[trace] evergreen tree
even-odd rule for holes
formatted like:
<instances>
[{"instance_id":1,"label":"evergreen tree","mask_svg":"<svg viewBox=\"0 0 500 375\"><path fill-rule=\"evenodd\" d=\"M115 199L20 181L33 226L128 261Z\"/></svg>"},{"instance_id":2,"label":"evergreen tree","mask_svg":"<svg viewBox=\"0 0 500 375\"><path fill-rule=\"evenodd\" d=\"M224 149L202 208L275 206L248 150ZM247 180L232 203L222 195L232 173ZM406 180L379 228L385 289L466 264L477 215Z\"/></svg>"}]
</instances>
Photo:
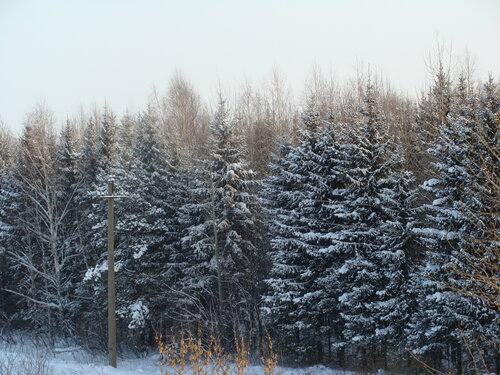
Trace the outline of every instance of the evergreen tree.
<instances>
[{"instance_id":1,"label":"evergreen tree","mask_svg":"<svg viewBox=\"0 0 500 375\"><path fill-rule=\"evenodd\" d=\"M173 309L169 296L177 270L172 262L172 257L179 245L180 228L178 222L178 200L179 190L175 166L169 162L164 143L159 133L158 120L150 107L138 120L136 138L132 151L133 160L131 170L125 173L124 186L127 196L120 202L123 218L118 222L117 231L121 237L121 244L116 250L116 258L120 265L117 282L122 292L118 311L122 316L131 335L135 334L146 335L150 333L151 322L157 325L171 323L170 316ZM143 340L137 343L143 345L147 342Z\"/></svg>"},{"instance_id":2,"label":"evergreen tree","mask_svg":"<svg viewBox=\"0 0 500 375\"><path fill-rule=\"evenodd\" d=\"M299 353L304 351L301 346L300 333L301 328L298 301L308 291L305 286L302 277L308 274L308 265L307 258L297 245L299 231L306 232L307 224L300 217L299 206L304 197L301 181L302 177L298 172L300 159L296 148L288 145L281 145L278 156L274 158L274 163L270 165L271 175L267 180L263 192L263 201L268 222L270 242L270 257L272 265L270 277L266 281L268 289L263 297L263 303L278 343L287 353ZM304 360L303 355L297 360Z\"/></svg>"},{"instance_id":3,"label":"evergreen tree","mask_svg":"<svg viewBox=\"0 0 500 375\"><path fill-rule=\"evenodd\" d=\"M124 173L119 165L117 138L118 127L115 116L109 109L105 108L102 115L94 117L89 124L83 146L81 167L83 174L83 182L79 199L82 204L84 212L84 223L82 235L82 244L87 263L87 269L80 284L80 292L87 302L84 311L85 321L90 327L81 327L85 332L91 335L96 335L95 340L102 340L106 321L106 281L103 277L107 269L107 223L106 200L102 197L107 195L109 178L115 179L115 189L114 194L118 195L122 193L123 180L116 180L116 176L123 178ZM120 218L123 217L121 204L116 204L115 215L117 219L115 224L118 228ZM119 249L121 239L120 232L115 233L115 248ZM120 262L115 262L115 272L121 267Z\"/></svg>"},{"instance_id":4,"label":"evergreen tree","mask_svg":"<svg viewBox=\"0 0 500 375\"><path fill-rule=\"evenodd\" d=\"M77 166L79 157L78 150L78 141L75 127L68 122L61 133L57 150L55 165L56 180L55 185L57 200L57 210L62 219L60 223L60 227L61 239L59 244L64 250L66 254L64 269L66 280L63 286L63 292L69 296L69 304L64 321L69 323L67 329L73 336L76 323L76 317L81 306L78 298L75 292L81 280L84 269L81 260L80 247L78 242L79 224L80 220L78 206L76 200L76 196L81 183L81 178Z\"/></svg>"},{"instance_id":5,"label":"evergreen tree","mask_svg":"<svg viewBox=\"0 0 500 375\"><path fill-rule=\"evenodd\" d=\"M7 326L8 322L14 311L15 299L12 294L5 292L5 289L11 289L15 279L12 265L8 256L7 252L15 238L15 224L13 225L13 219L16 213L14 184L12 175L13 171L12 165L14 160L14 140L10 133L4 129L0 122L0 325Z\"/></svg>"},{"instance_id":6,"label":"evergreen tree","mask_svg":"<svg viewBox=\"0 0 500 375\"><path fill-rule=\"evenodd\" d=\"M19 273L19 267L9 254L9 249L11 250L17 247L23 235L17 217L21 207L21 197L16 187L14 175L15 166L5 166L0 171L0 323L4 328L9 328L10 321L14 319L18 310L16 305L20 302L18 296L6 291L13 290L20 280Z\"/></svg>"},{"instance_id":7,"label":"evergreen tree","mask_svg":"<svg viewBox=\"0 0 500 375\"><path fill-rule=\"evenodd\" d=\"M81 182L77 190L75 199L79 215L79 222L78 233L80 248L80 252L83 258L83 263L87 270L96 264L98 254L98 250L93 247L91 242L92 230L92 223L90 219L93 208L93 203L98 199L91 193L96 188L98 167L98 155L97 151L99 140L98 136L99 128L99 119L96 113L95 117L90 118L83 131L83 140L78 155L77 172L80 178Z\"/></svg>"},{"instance_id":8,"label":"evergreen tree","mask_svg":"<svg viewBox=\"0 0 500 375\"><path fill-rule=\"evenodd\" d=\"M447 116L450 111L452 98L452 83L450 75L445 69L443 61L439 60L433 76L433 81L431 87L427 92L422 94L417 106L416 123L418 140L415 143L415 152L412 156L415 167L414 171L417 181L419 184L428 179L433 175L432 164L433 160L433 156L427 152L429 145L433 143L435 139L439 134L441 125L447 123Z\"/></svg>"},{"instance_id":9,"label":"evergreen tree","mask_svg":"<svg viewBox=\"0 0 500 375\"><path fill-rule=\"evenodd\" d=\"M481 143L477 137L481 132L481 126L477 121L475 100L467 94L465 79L461 76L447 120L441 127L439 137L430 150L436 161L434 167L437 173L436 178L427 180L423 185L423 189L432 194L433 202L425 206L427 227L417 229L427 247L425 271L429 279L423 281L418 313L414 315L411 327L410 343L417 353L431 355L437 364L445 357L458 373L462 373L463 340L474 340L477 334L485 334L490 322L495 315L484 300L467 296L456 291L469 289L467 285L468 281L462 277L461 273L468 273L470 268L481 263L482 254L478 256L476 249L483 235L470 215L484 208L480 205L481 199L474 190L480 180L484 180L484 171L479 167L485 156L480 154ZM452 356L448 356L451 348Z\"/></svg>"},{"instance_id":10,"label":"evergreen tree","mask_svg":"<svg viewBox=\"0 0 500 375\"><path fill-rule=\"evenodd\" d=\"M205 290L210 294L195 296L203 303L203 307L216 313L222 334L229 336L233 328L245 330L251 335L259 316L258 311L259 295L267 265L266 246L260 209L255 193L258 183L253 178L253 171L246 169L241 140L235 131L235 124L231 122L224 100L221 99L214 120L210 125L211 134L209 146L209 158L204 165L203 178L195 183L192 193L196 203L185 207L184 221L190 222L189 217L193 218L192 225L187 226L183 242L189 252L186 256L192 261L184 274L192 280L186 284L198 290Z\"/></svg>"},{"instance_id":11,"label":"evergreen tree","mask_svg":"<svg viewBox=\"0 0 500 375\"><path fill-rule=\"evenodd\" d=\"M381 352L383 365L387 367L387 348L389 344L397 344L402 334L404 324L408 317L408 297L405 292L408 278L408 246L410 241L413 216L410 205L412 194L410 189L411 177L408 172L397 172L398 161L390 139L385 134L387 127L378 111L374 88L368 85L362 113L362 122L358 132L351 133L349 143L348 177L350 181L346 192L343 213L345 229L340 235L339 252L343 257L343 265L336 271L342 293L339 298L345 323L343 332L345 343L353 345L361 350L362 361L367 364L367 352L371 352L374 361L379 360L377 353Z\"/></svg>"},{"instance_id":12,"label":"evergreen tree","mask_svg":"<svg viewBox=\"0 0 500 375\"><path fill-rule=\"evenodd\" d=\"M264 200L268 217L271 241L271 257L273 264L270 277L267 281L269 289L264 301L271 319L276 322L283 340L280 344L284 344L291 350L300 355L299 360L322 361L324 338L330 344L332 329L338 322L338 311L332 301L337 299L335 286L331 282L330 271L338 256L335 252L336 234L343 220L337 214L339 205L346 182L342 168L344 157L340 145L336 140L333 129L326 131L317 111L311 104L302 119L305 126L300 144L296 147L282 146L282 153L271 167L274 175L269 178L264 189Z\"/></svg>"}]
</instances>

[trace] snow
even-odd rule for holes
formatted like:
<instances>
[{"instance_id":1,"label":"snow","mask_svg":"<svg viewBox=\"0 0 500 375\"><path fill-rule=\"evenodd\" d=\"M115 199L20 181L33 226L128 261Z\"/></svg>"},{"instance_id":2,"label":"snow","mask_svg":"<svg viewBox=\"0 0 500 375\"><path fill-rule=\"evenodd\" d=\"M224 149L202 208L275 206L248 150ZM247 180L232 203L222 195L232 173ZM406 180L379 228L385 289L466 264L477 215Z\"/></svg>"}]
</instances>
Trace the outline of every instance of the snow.
<instances>
[{"instance_id":1,"label":"snow","mask_svg":"<svg viewBox=\"0 0 500 375\"><path fill-rule=\"evenodd\" d=\"M0 341L0 369L14 360L18 365L26 361L33 362L40 359L54 375L134 375L159 375L170 369L156 363L160 358L158 353L153 352L142 358L138 358L131 355L124 357L119 357L117 369L107 365L107 356L102 354L98 355L93 355L78 347L70 346L50 350L43 348L38 348L31 342L18 343L12 344ZM357 373L328 368L322 365L318 365L305 368L295 368L279 367L274 373L284 375L306 375L310 374L321 375L353 375ZM264 374L264 368L259 365L251 365L248 369L247 375L257 375ZM189 370L183 375L194 375Z\"/></svg>"},{"instance_id":2,"label":"snow","mask_svg":"<svg viewBox=\"0 0 500 375\"><path fill-rule=\"evenodd\" d=\"M146 323L146 319L149 314L149 310L147 306L140 300L138 300L129 307L130 313L130 318L131 320L128 326L129 329L140 328L144 327Z\"/></svg>"},{"instance_id":3,"label":"snow","mask_svg":"<svg viewBox=\"0 0 500 375\"><path fill-rule=\"evenodd\" d=\"M90 268L85 273L83 281L86 282L93 281L97 281L102 275L102 274L108 270L108 264L107 259L100 264ZM114 265L115 272L117 272L122 268L123 264L124 263L120 261L116 261Z\"/></svg>"},{"instance_id":4,"label":"snow","mask_svg":"<svg viewBox=\"0 0 500 375\"><path fill-rule=\"evenodd\" d=\"M103 263L87 270L85 275L84 277L84 281L88 281L97 279L100 275L102 273L106 271L107 271L108 266L107 261L104 261Z\"/></svg>"},{"instance_id":5,"label":"snow","mask_svg":"<svg viewBox=\"0 0 500 375\"><path fill-rule=\"evenodd\" d=\"M152 354L144 358L119 358L117 370L107 364L107 356L103 355L93 355L81 349L74 350L72 346L69 351L65 348L60 348L50 351L44 348L37 349L33 343L13 344L0 343L0 364L6 364L14 359L18 365L26 361L32 361L40 359L46 359L46 364L49 369L53 370L53 375L85 375L89 374L102 375L130 375L134 374L157 375L161 373L160 367L155 362L159 358L158 354Z\"/></svg>"},{"instance_id":6,"label":"snow","mask_svg":"<svg viewBox=\"0 0 500 375\"><path fill-rule=\"evenodd\" d=\"M140 259L145 252L146 252L148 248L147 244L142 244L138 246L136 250L133 254L133 258L136 259Z\"/></svg>"}]
</instances>

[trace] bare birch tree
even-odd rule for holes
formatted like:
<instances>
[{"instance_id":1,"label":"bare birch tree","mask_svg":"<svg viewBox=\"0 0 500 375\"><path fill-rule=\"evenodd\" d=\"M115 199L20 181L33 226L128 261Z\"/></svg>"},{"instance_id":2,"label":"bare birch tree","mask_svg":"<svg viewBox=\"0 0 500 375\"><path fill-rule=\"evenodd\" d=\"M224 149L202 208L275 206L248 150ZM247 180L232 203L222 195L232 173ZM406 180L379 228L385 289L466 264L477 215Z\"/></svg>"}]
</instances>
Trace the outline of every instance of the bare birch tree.
<instances>
[{"instance_id":1,"label":"bare birch tree","mask_svg":"<svg viewBox=\"0 0 500 375\"><path fill-rule=\"evenodd\" d=\"M46 325L50 338L56 326L68 333L73 325L68 317L75 305L71 295L72 291L70 266L78 256L71 244L71 239L76 238L75 234L67 231L66 221L72 208L73 196L76 187L61 201L60 182L57 177L57 156L56 137L53 130L53 114L48 110L40 106L28 115L17 161L16 186L20 195L20 204L21 208L17 220L22 233L16 246L8 252L21 275L18 288L7 290L20 297L26 302L27 308L25 312L26 318L33 321L39 328Z\"/></svg>"}]
</instances>

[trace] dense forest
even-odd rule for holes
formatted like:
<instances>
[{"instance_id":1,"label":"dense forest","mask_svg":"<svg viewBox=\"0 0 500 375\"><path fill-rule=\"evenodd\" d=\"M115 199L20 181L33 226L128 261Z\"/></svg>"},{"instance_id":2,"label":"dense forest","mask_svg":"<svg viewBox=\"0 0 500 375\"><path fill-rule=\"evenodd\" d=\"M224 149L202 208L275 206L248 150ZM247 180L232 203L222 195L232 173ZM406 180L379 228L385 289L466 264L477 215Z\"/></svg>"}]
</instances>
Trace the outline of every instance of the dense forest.
<instances>
[{"instance_id":1,"label":"dense forest","mask_svg":"<svg viewBox=\"0 0 500 375\"><path fill-rule=\"evenodd\" d=\"M27 115L21 136L16 137L3 128L0 135L0 333L24 328L48 338L69 337L97 351L106 348L107 312L106 192L108 180L113 175L118 195L125 196L116 202L116 266L118 330L120 346L142 352L154 345L155 331L168 335L181 331L204 335L216 334L231 349L235 335L248 338L257 354L269 334L282 361L299 365L318 363L344 368L423 372L422 363L459 374L472 372L471 366L500 374L499 338L500 91L494 77L478 83L467 69L452 73L439 59L427 87L416 100L397 93L376 76L360 75L342 86L316 72L305 86L303 100L294 101L284 81L275 73L268 85L259 89L248 84L232 96L220 94L212 111L182 74L174 75L165 93L153 93L147 107L139 113L127 113L120 118L108 106L81 113L60 126L50 110L40 105Z\"/></svg>"}]
</instances>

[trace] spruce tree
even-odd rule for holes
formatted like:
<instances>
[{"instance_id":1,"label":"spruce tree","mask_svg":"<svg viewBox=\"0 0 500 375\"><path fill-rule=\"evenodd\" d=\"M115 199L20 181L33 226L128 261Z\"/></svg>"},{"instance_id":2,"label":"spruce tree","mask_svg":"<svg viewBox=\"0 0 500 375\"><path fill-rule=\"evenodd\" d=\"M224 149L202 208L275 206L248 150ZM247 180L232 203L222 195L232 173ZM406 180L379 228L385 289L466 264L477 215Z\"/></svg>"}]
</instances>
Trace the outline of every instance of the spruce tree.
<instances>
[{"instance_id":1,"label":"spruce tree","mask_svg":"<svg viewBox=\"0 0 500 375\"><path fill-rule=\"evenodd\" d=\"M187 205L184 210L184 222L188 222L192 218L192 224L187 226L182 242L188 247L186 257L191 261L184 274L193 280L188 285L198 291L205 290L204 294L196 296L206 310L214 309L223 335L231 335L232 329L242 329L251 334L259 318L258 313L259 295L267 265L266 243L264 238L260 207L255 194L258 184L254 177L253 171L247 169L241 140L230 117L224 100L220 99L214 120L210 125L209 158L205 161L201 179L194 183L192 194L195 203Z\"/></svg>"},{"instance_id":2,"label":"spruce tree","mask_svg":"<svg viewBox=\"0 0 500 375\"><path fill-rule=\"evenodd\" d=\"M426 226L416 230L424 242L427 248L424 271L427 279L423 280L418 313L414 315L411 327L410 343L417 353L431 355L437 364L444 357L454 366L457 373L462 373L463 349L464 342L475 340L476 335L485 333L494 313L487 305L487 301L465 295L459 291L469 289L468 281L461 276L482 262L481 258L483 254L478 254L476 250L483 236L472 216L474 212L480 212L481 200L475 190L480 185L484 185L484 172L480 166L485 154L481 155L481 143L477 135L483 133L476 115L476 101L467 94L465 79L461 77L455 92L451 109L446 122L442 124L438 138L429 151L435 159L436 178L430 179L424 182L423 189L431 194L433 201L425 206Z\"/></svg>"},{"instance_id":3,"label":"spruce tree","mask_svg":"<svg viewBox=\"0 0 500 375\"><path fill-rule=\"evenodd\" d=\"M107 221L106 200L102 197L106 195L109 178L115 178L115 194L119 195L122 193L123 179L117 181L116 176L124 176L118 159L117 135L118 127L115 116L109 109L105 108L102 114L95 117L89 124L83 146L81 167L84 174L79 198L84 212L82 239L83 252L86 256L87 268L80 284L80 292L87 302L83 311L88 327L81 327L91 335L95 335L94 340L102 340L106 322L106 304L107 289L105 276L107 271ZM116 219L115 226L119 226L119 218L123 217L122 208L117 202L115 212ZM115 249L119 249L121 239L120 232L115 232ZM118 260L115 264L115 271L119 270L121 266Z\"/></svg>"},{"instance_id":4,"label":"spruce tree","mask_svg":"<svg viewBox=\"0 0 500 375\"><path fill-rule=\"evenodd\" d=\"M330 277L330 271L339 256L335 252L336 235L343 220L337 216L339 204L346 181L342 168L343 159L342 150L336 139L333 129L325 129L325 121L321 120L317 112L311 104L302 118L305 127L301 135L302 139L298 146L282 146L280 155L270 167L274 174L267 180L263 196L266 207L271 240L271 258L273 262L270 277L267 281L268 291L263 299L270 318L278 327L278 336L283 338L280 344L299 355L298 360L323 361L324 344L325 340L330 345L332 330L339 320L338 311L332 301L337 299L336 288Z\"/></svg>"},{"instance_id":5,"label":"spruce tree","mask_svg":"<svg viewBox=\"0 0 500 375\"><path fill-rule=\"evenodd\" d=\"M21 302L19 297L6 290L13 290L20 281L19 266L10 255L8 251L11 251L19 245L23 235L18 218L21 206L21 195L16 187L15 178L15 167L11 165L3 167L0 171L0 285L0 321L3 327L9 327L11 320L15 319L18 309L17 304Z\"/></svg>"},{"instance_id":6,"label":"spruce tree","mask_svg":"<svg viewBox=\"0 0 500 375\"><path fill-rule=\"evenodd\" d=\"M377 106L375 89L368 84L359 130L351 133L347 144L348 150L347 173L350 181L345 196L345 204L343 208L344 229L340 235L339 251L343 258L342 266L335 271L339 281L341 292L339 299L341 304L342 316L345 321L343 332L345 344L359 348L365 367L367 363L366 353L370 352L374 362L378 362L380 352L383 367L387 367L387 350L389 345L396 346L402 335L403 328L408 316L408 304L406 290L408 278L408 246L410 242L413 214L411 208L411 175L407 172L398 172L398 161L392 141L386 134L387 128Z\"/></svg>"},{"instance_id":7,"label":"spruce tree","mask_svg":"<svg viewBox=\"0 0 500 375\"><path fill-rule=\"evenodd\" d=\"M263 298L264 309L273 329L273 335L278 340L277 344L287 353L301 354L297 361L303 361L305 356L300 333L302 316L298 312L303 311L298 306L300 299L308 290L302 279L308 274L308 258L297 245L299 231L306 231L307 225L300 217L299 206L304 197L301 181L302 177L298 172L300 160L296 147L288 145L281 145L278 153L270 167L271 175L266 181L262 195L269 229L270 245L270 257L272 265L270 276L265 280L268 287Z\"/></svg>"},{"instance_id":8,"label":"spruce tree","mask_svg":"<svg viewBox=\"0 0 500 375\"><path fill-rule=\"evenodd\" d=\"M152 109L148 108L140 117L137 124L137 132L132 152L131 170L125 173L124 187L127 197L120 202L123 217L116 226L122 240L116 252L120 268L117 281L121 287L122 294L120 308L120 312L130 333L143 335L150 334L150 325L172 324L171 312L174 308L170 296L170 290L173 286L177 269L171 260L179 245L180 230L178 222L179 209L178 200L179 191L177 171L174 165L170 163L163 140L160 136L158 119Z\"/></svg>"},{"instance_id":9,"label":"spruce tree","mask_svg":"<svg viewBox=\"0 0 500 375\"><path fill-rule=\"evenodd\" d=\"M79 173L77 164L79 159L78 148L78 141L75 127L68 121L66 125L61 132L57 149L55 172L57 176L56 184L57 204L60 215L64 217L60 224L61 239L59 245L64 249L66 256L64 271L66 275L66 279L63 290L69 297L65 321L70 322L67 329L73 336L78 314L81 307L81 302L78 297L76 291L83 275L84 269L81 259L80 247L78 242L79 234L80 217L76 198L78 190L81 185L81 177Z\"/></svg>"}]
</instances>

